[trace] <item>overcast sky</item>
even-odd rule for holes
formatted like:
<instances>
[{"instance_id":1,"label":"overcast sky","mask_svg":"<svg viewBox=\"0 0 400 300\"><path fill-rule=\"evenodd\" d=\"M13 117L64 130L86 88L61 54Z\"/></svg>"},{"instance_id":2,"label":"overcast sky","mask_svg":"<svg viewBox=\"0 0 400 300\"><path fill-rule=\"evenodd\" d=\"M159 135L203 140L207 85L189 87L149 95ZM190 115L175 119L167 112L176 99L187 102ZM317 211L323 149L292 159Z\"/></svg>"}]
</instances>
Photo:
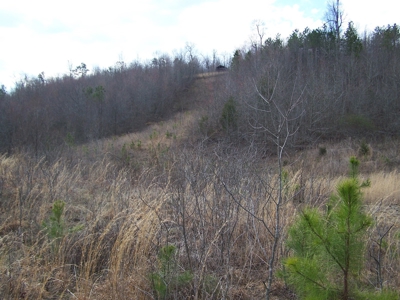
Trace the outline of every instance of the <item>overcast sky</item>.
<instances>
[{"instance_id":1,"label":"overcast sky","mask_svg":"<svg viewBox=\"0 0 400 300\"><path fill-rule=\"evenodd\" d=\"M285 38L295 29L303 30L307 26L313 29L321 26L327 5L325 0L248 0L244 1L228 0L154 0L132 1L114 0L110 1L74 0L2 0L0 6L0 85L4 84L9 89L25 74L36 77L41 71L47 76L56 76L68 73L69 65L76 66L84 62L90 70L95 67L106 68L113 65L121 59L128 63L138 59L144 61L162 53L172 54L183 49L187 43L194 45L196 52L203 55L211 55L214 49L219 54L228 56L248 42L254 32L253 21L258 19L265 23L267 37L274 37L278 32ZM398 23L398 4L393 0L370 1L366 0L342 0L347 22L353 20L360 33L366 30L372 31L376 26Z\"/></svg>"}]
</instances>

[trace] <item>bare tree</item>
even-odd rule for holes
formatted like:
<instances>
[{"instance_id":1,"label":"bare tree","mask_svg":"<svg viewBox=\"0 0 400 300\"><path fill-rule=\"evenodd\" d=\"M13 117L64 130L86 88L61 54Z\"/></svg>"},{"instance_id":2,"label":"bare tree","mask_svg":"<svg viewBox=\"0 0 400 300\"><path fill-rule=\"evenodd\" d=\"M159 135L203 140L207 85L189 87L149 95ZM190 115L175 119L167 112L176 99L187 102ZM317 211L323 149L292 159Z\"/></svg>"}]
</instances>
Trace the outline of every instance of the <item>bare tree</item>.
<instances>
[{"instance_id":1,"label":"bare tree","mask_svg":"<svg viewBox=\"0 0 400 300\"><path fill-rule=\"evenodd\" d=\"M340 0L331 0L328 4L327 11L325 14L325 19L331 31L335 33L336 40L337 44L339 42L342 29L342 27L344 20L344 12L342 8L341 9L342 4Z\"/></svg>"},{"instance_id":2,"label":"bare tree","mask_svg":"<svg viewBox=\"0 0 400 300\"><path fill-rule=\"evenodd\" d=\"M286 201L283 191L285 179L283 169L283 155L290 139L299 130L298 121L305 111L300 108L303 99L303 95L305 88L301 89L299 94L295 96L296 85L294 86L289 101L279 101L275 95L275 92L280 81L280 74L278 71L271 94L267 97L262 93L256 83L254 84L257 96L266 104L263 109L263 113L269 115L271 127L262 125L257 128L267 132L275 144L277 148L278 174L278 185L276 198L273 200L275 205L275 224L274 228L268 230L272 236L273 242L270 251L268 277L266 285L266 300L270 299L271 288L274 275L274 267L276 262L278 247L282 237L281 209Z\"/></svg>"},{"instance_id":3,"label":"bare tree","mask_svg":"<svg viewBox=\"0 0 400 300\"><path fill-rule=\"evenodd\" d=\"M254 20L252 23L252 28L254 25L255 29L256 33L255 32L256 37L259 41L259 45L258 46L261 48L263 44L263 41L265 33L266 28L265 26L265 22L262 22L264 21L257 19L259 20ZM253 42L252 40L252 44L254 45L257 45L257 42Z\"/></svg>"}]
</instances>

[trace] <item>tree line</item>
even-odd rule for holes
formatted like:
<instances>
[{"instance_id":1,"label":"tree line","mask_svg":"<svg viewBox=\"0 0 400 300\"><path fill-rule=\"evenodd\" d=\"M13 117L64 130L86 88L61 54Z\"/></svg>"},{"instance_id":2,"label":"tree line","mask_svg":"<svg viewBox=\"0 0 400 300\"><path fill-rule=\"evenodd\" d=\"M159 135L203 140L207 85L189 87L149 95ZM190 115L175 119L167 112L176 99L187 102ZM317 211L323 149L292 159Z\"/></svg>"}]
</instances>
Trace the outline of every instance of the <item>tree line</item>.
<instances>
[{"instance_id":1,"label":"tree line","mask_svg":"<svg viewBox=\"0 0 400 300\"><path fill-rule=\"evenodd\" d=\"M260 33L260 40L235 51L230 66L230 71L219 94L214 98L214 104L204 111L210 128L206 134L224 131L230 139L234 136L247 140L252 143L257 142L264 144L278 131L283 117L288 119L288 131L296 134L291 135L288 144L293 146L306 145L318 140L335 139L351 136L362 137L397 136L400 129L399 117L400 111L400 45L400 27L395 24L376 28L373 32L360 36L352 21L347 28L338 35L333 28L327 25L316 29L307 28L302 31L295 30L285 42L280 36L264 39ZM227 111L231 113L227 119Z\"/></svg>"},{"instance_id":2,"label":"tree line","mask_svg":"<svg viewBox=\"0 0 400 300\"><path fill-rule=\"evenodd\" d=\"M184 109L185 104L179 96L190 84L200 69L200 64L197 57L193 55L187 55L183 52L173 57L166 55L161 55L148 62L134 62L129 65L122 61L118 62L113 66L103 70L99 69L91 70L83 63L75 68L71 68L69 73L59 77L46 79L43 72L35 78L26 77L18 82L13 90L9 93L2 87L0 95L0 151L9 153L16 149L28 150L41 155L61 146L70 145L111 136L115 136L138 130L150 122L160 120L173 111Z\"/></svg>"}]
</instances>

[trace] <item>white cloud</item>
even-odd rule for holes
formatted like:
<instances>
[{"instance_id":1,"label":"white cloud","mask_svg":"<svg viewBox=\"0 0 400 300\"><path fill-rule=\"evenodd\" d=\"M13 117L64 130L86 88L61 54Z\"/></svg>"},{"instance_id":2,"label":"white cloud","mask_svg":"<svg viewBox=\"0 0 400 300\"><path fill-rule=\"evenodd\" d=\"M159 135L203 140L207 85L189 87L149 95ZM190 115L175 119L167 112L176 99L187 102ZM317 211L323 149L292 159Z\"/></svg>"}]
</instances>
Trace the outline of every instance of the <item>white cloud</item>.
<instances>
[{"instance_id":1,"label":"white cloud","mask_svg":"<svg viewBox=\"0 0 400 300\"><path fill-rule=\"evenodd\" d=\"M260 20L264 22L266 30L265 37L274 37L278 32L283 36L288 36L294 29L298 28L302 29L307 26L312 27L318 27L321 23L305 16L298 5L279 7L275 6L275 1L265 1L249 0L244 4L235 4L230 1L223 0L215 2L208 2L188 8L180 15L179 27L184 29L182 31L182 36L186 39L195 43L202 51L210 53L212 49L218 49L219 51L233 53L236 48L240 48L244 43L248 43L255 30L251 25L253 20Z\"/></svg>"},{"instance_id":2,"label":"white cloud","mask_svg":"<svg viewBox=\"0 0 400 300\"><path fill-rule=\"evenodd\" d=\"M389 24L399 23L398 2L391 0L369 1L357 0L342 0L343 6L344 11L346 16L346 29L347 27L347 22L353 21L354 23L361 32L365 30L369 32L373 31L377 26L385 26Z\"/></svg>"}]
</instances>

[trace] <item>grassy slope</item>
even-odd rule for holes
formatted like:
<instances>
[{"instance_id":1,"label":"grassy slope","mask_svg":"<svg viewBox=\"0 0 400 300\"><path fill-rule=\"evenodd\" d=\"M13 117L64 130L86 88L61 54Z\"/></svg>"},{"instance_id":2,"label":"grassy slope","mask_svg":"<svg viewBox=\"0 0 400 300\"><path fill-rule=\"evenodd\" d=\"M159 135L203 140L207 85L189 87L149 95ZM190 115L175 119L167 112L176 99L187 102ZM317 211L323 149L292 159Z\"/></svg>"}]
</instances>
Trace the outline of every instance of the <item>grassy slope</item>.
<instances>
[{"instance_id":1,"label":"grassy slope","mask_svg":"<svg viewBox=\"0 0 400 300\"><path fill-rule=\"evenodd\" d=\"M272 214L276 178L274 156L263 159L255 152L242 148L226 150L226 145L218 143L198 143L202 138L198 134L201 109L178 113L170 120L150 125L142 132L68 148L59 159L51 163L21 154L0 157L0 293L8 298L131 299L149 299L153 296L149 274L158 270L157 254L162 245L171 244L177 245L179 269L192 270L195 276L191 285L171 290L170 297L185 298L191 294L203 299L224 297L249 299L262 297L267 273L266 263L271 239L265 227L239 207L239 202L271 228L274 224ZM399 286L399 210L400 204L399 141L389 141L372 146L374 152L362 158L361 175L371 179L372 187L365 190L366 209L372 213L381 229L394 225L385 239L385 247L382 251L382 266L386 284L395 287ZM320 155L318 147L286 156L288 176L286 202L282 213L285 227L305 203L323 207L339 180L346 175L349 156L358 154L359 142L347 140L339 143L322 145L327 149L326 155ZM41 223L50 216L52 203L58 199L65 201L64 223L65 235L58 240L48 239ZM199 79L185 97L197 97L194 104L201 105L209 103L214 89L207 89L214 78ZM375 281L375 266L369 258L368 271L363 275L366 281ZM283 298L287 295L282 282L276 280L274 285L276 298ZM369 244L371 251L376 251L377 227L371 230ZM82 226L82 230L68 233L76 225ZM278 255L285 254L283 246Z\"/></svg>"}]
</instances>

